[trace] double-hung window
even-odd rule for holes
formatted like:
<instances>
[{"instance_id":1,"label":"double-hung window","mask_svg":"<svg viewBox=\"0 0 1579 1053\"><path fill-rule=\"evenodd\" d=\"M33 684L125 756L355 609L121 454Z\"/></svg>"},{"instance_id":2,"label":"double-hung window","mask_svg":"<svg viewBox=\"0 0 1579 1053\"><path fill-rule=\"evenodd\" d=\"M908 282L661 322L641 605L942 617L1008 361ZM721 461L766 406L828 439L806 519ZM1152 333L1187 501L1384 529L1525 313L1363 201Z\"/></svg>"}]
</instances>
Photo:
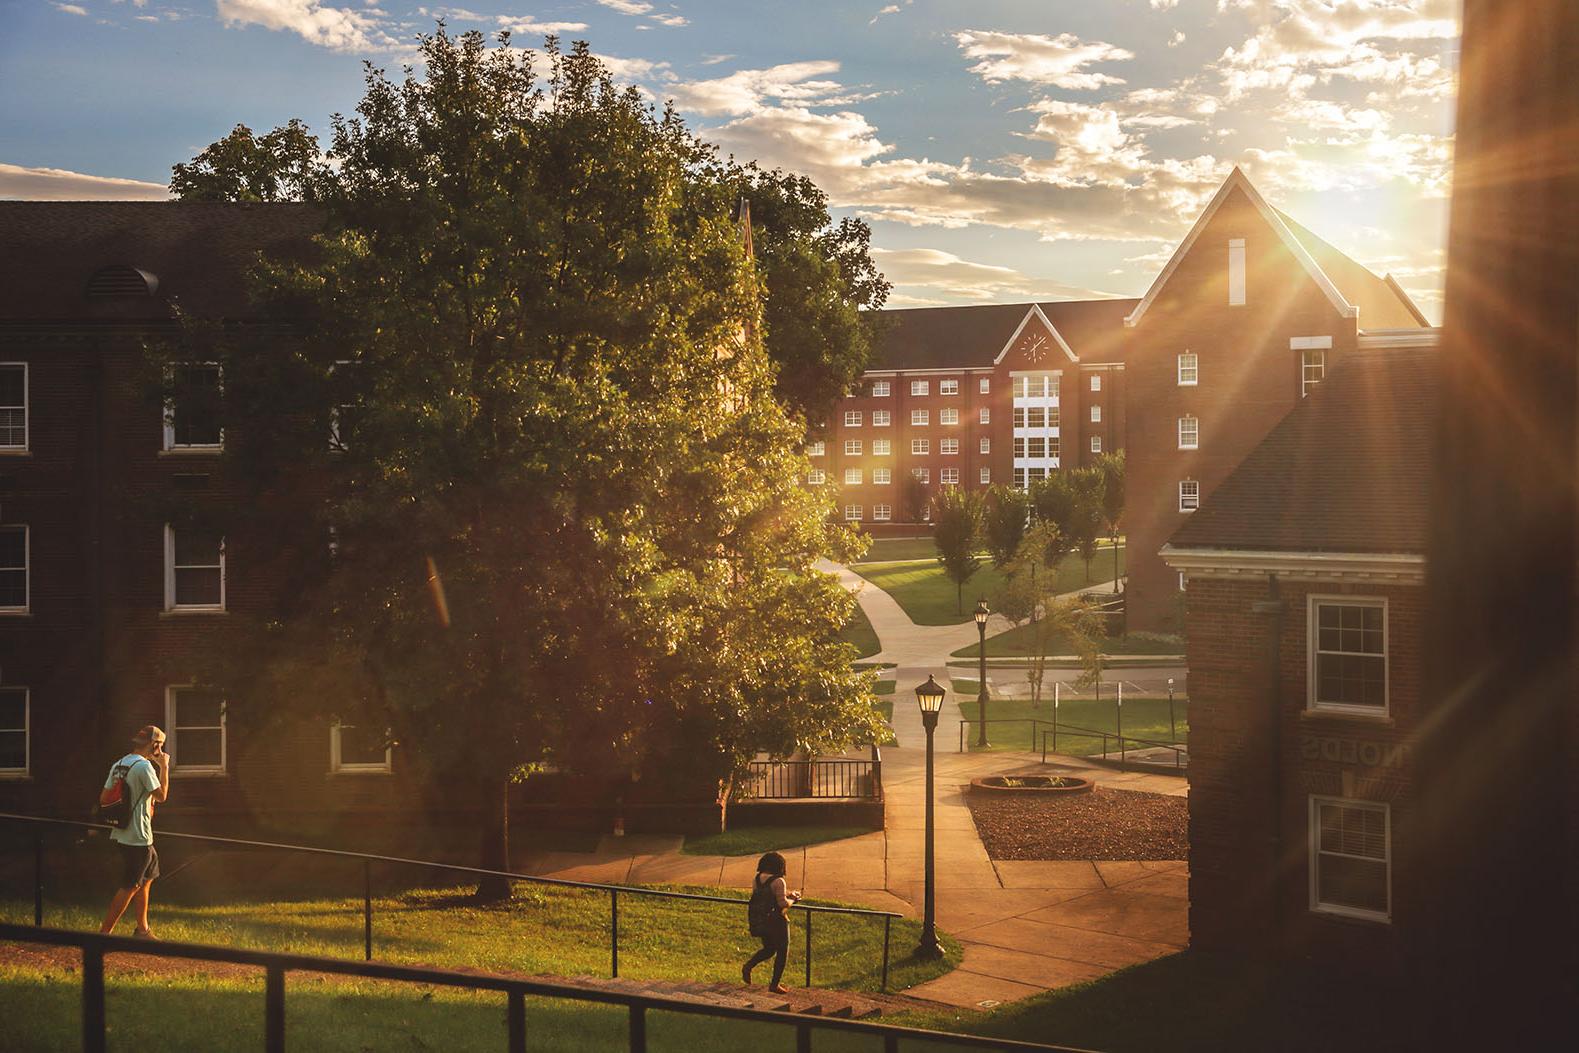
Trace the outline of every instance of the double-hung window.
<instances>
[{"instance_id":1,"label":"double-hung window","mask_svg":"<svg viewBox=\"0 0 1579 1053\"><path fill-rule=\"evenodd\" d=\"M1102 419L1102 407L1099 405L1092 405L1090 408L1090 421L1093 423L1100 423Z\"/></svg>"},{"instance_id":2,"label":"double-hung window","mask_svg":"<svg viewBox=\"0 0 1579 1053\"><path fill-rule=\"evenodd\" d=\"M862 423L863 412L859 410L847 410L844 414L844 425L847 427L860 427Z\"/></svg>"},{"instance_id":3,"label":"double-hung window","mask_svg":"<svg viewBox=\"0 0 1579 1053\"><path fill-rule=\"evenodd\" d=\"M979 392L985 394L990 392L990 379L987 377L980 377L978 388Z\"/></svg>"},{"instance_id":4,"label":"double-hung window","mask_svg":"<svg viewBox=\"0 0 1579 1053\"><path fill-rule=\"evenodd\" d=\"M929 381L923 380L912 380L910 383L910 395L915 396L924 396L928 395L930 390Z\"/></svg>"},{"instance_id":5,"label":"double-hung window","mask_svg":"<svg viewBox=\"0 0 1579 1053\"><path fill-rule=\"evenodd\" d=\"M876 521L887 521L891 520L892 513L891 506L887 504L877 504L873 506L873 519Z\"/></svg>"},{"instance_id":6,"label":"double-hung window","mask_svg":"<svg viewBox=\"0 0 1579 1053\"><path fill-rule=\"evenodd\" d=\"M28 368L26 363L12 362L0 362L0 451L25 451L28 447Z\"/></svg>"},{"instance_id":7,"label":"double-hung window","mask_svg":"<svg viewBox=\"0 0 1579 1053\"><path fill-rule=\"evenodd\" d=\"M1177 425L1178 431L1178 449L1197 449L1199 445L1199 419L1192 416L1186 416L1178 419Z\"/></svg>"},{"instance_id":8,"label":"double-hung window","mask_svg":"<svg viewBox=\"0 0 1579 1053\"><path fill-rule=\"evenodd\" d=\"M984 436L979 439L979 452L983 454L991 453L991 438Z\"/></svg>"},{"instance_id":9,"label":"double-hung window","mask_svg":"<svg viewBox=\"0 0 1579 1053\"><path fill-rule=\"evenodd\" d=\"M330 771L337 773L388 773L392 771L392 751L388 731L374 726L349 725L337 722L330 725Z\"/></svg>"},{"instance_id":10,"label":"double-hung window","mask_svg":"<svg viewBox=\"0 0 1579 1053\"><path fill-rule=\"evenodd\" d=\"M1102 378L1100 374L1093 374L1090 378L1090 391L1095 392L1102 392Z\"/></svg>"},{"instance_id":11,"label":"double-hung window","mask_svg":"<svg viewBox=\"0 0 1579 1053\"><path fill-rule=\"evenodd\" d=\"M1388 705L1387 607L1383 598L1313 596L1309 598L1309 708L1359 714L1386 714Z\"/></svg>"},{"instance_id":12,"label":"double-hung window","mask_svg":"<svg viewBox=\"0 0 1579 1053\"><path fill-rule=\"evenodd\" d=\"M1301 397L1308 396L1312 388L1324 380L1326 351L1322 349L1308 349L1301 352Z\"/></svg>"},{"instance_id":13,"label":"double-hung window","mask_svg":"<svg viewBox=\"0 0 1579 1053\"><path fill-rule=\"evenodd\" d=\"M990 408L982 407L979 411L978 419L980 424L990 424Z\"/></svg>"},{"instance_id":14,"label":"double-hung window","mask_svg":"<svg viewBox=\"0 0 1579 1053\"><path fill-rule=\"evenodd\" d=\"M957 425L959 422L959 410L952 408L940 409L939 420L940 424L945 425Z\"/></svg>"},{"instance_id":15,"label":"double-hung window","mask_svg":"<svg viewBox=\"0 0 1579 1053\"><path fill-rule=\"evenodd\" d=\"M930 442L926 439L912 439L911 444L911 455L926 455L930 453Z\"/></svg>"},{"instance_id":16,"label":"double-hung window","mask_svg":"<svg viewBox=\"0 0 1579 1053\"><path fill-rule=\"evenodd\" d=\"M886 380L873 381L871 393L873 397L889 397L891 381Z\"/></svg>"},{"instance_id":17,"label":"double-hung window","mask_svg":"<svg viewBox=\"0 0 1579 1053\"><path fill-rule=\"evenodd\" d=\"M872 482L876 485L887 485L891 483L891 469L887 468L875 468L872 473Z\"/></svg>"},{"instance_id":18,"label":"double-hung window","mask_svg":"<svg viewBox=\"0 0 1579 1053\"><path fill-rule=\"evenodd\" d=\"M807 480L809 485L821 485L825 483L826 479L826 472L820 469L813 469L808 472L808 476Z\"/></svg>"},{"instance_id":19,"label":"double-hung window","mask_svg":"<svg viewBox=\"0 0 1579 1053\"><path fill-rule=\"evenodd\" d=\"M1101 436L1093 435L1090 439L1090 451L1094 454L1100 454L1102 451L1102 440Z\"/></svg>"},{"instance_id":20,"label":"double-hung window","mask_svg":"<svg viewBox=\"0 0 1579 1053\"><path fill-rule=\"evenodd\" d=\"M863 509L861 505L845 505L845 517L846 521L861 521Z\"/></svg>"},{"instance_id":21,"label":"double-hung window","mask_svg":"<svg viewBox=\"0 0 1579 1053\"><path fill-rule=\"evenodd\" d=\"M1377 921L1390 921L1390 879L1391 847L1390 810L1389 805L1348 799L1316 796L1310 797L1310 906L1313 911Z\"/></svg>"},{"instance_id":22,"label":"double-hung window","mask_svg":"<svg viewBox=\"0 0 1579 1053\"><path fill-rule=\"evenodd\" d=\"M959 440L956 438L945 438L940 440L940 454L945 455L957 455L959 452Z\"/></svg>"},{"instance_id":23,"label":"double-hung window","mask_svg":"<svg viewBox=\"0 0 1579 1053\"><path fill-rule=\"evenodd\" d=\"M911 469L912 477L924 484L930 483L930 469L925 467L917 467Z\"/></svg>"},{"instance_id":24,"label":"double-hung window","mask_svg":"<svg viewBox=\"0 0 1579 1053\"><path fill-rule=\"evenodd\" d=\"M813 457L825 456L826 446L825 441L819 440L809 444L807 451L808 456Z\"/></svg>"},{"instance_id":25,"label":"double-hung window","mask_svg":"<svg viewBox=\"0 0 1579 1053\"><path fill-rule=\"evenodd\" d=\"M863 451L863 444L861 440L845 440L844 443L843 451L846 456L860 456Z\"/></svg>"},{"instance_id":26,"label":"double-hung window","mask_svg":"<svg viewBox=\"0 0 1579 1053\"><path fill-rule=\"evenodd\" d=\"M929 411L925 409L913 409L911 412L910 422L912 426L925 426L929 424Z\"/></svg>"},{"instance_id":27,"label":"double-hung window","mask_svg":"<svg viewBox=\"0 0 1579 1053\"><path fill-rule=\"evenodd\" d=\"M1178 507L1180 512L1193 512L1199 508L1200 500L1200 488L1198 480L1181 480L1178 485Z\"/></svg>"},{"instance_id":28,"label":"double-hung window","mask_svg":"<svg viewBox=\"0 0 1579 1053\"><path fill-rule=\"evenodd\" d=\"M214 689L189 686L175 686L167 689L166 729L169 742L167 747L172 756L172 769L184 774L193 773L222 774L227 770L226 704L222 693Z\"/></svg>"},{"instance_id":29,"label":"double-hung window","mask_svg":"<svg viewBox=\"0 0 1579 1053\"><path fill-rule=\"evenodd\" d=\"M1196 386L1198 382L1198 357L1196 353L1187 352L1177 355L1177 386Z\"/></svg>"},{"instance_id":30,"label":"double-hung window","mask_svg":"<svg viewBox=\"0 0 1579 1053\"><path fill-rule=\"evenodd\" d=\"M168 451L215 451L223 448L223 432L220 409L222 390L221 367L213 363L187 363L173 367L171 377L171 396L164 409L164 449Z\"/></svg>"},{"instance_id":31,"label":"double-hung window","mask_svg":"<svg viewBox=\"0 0 1579 1053\"><path fill-rule=\"evenodd\" d=\"M887 439L873 440L872 447L872 453L876 456L887 456L891 455L891 440Z\"/></svg>"},{"instance_id":32,"label":"double-hung window","mask_svg":"<svg viewBox=\"0 0 1579 1053\"><path fill-rule=\"evenodd\" d=\"M979 471L979 482L984 485L991 483L991 470L987 467L982 467Z\"/></svg>"},{"instance_id":33,"label":"double-hung window","mask_svg":"<svg viewBox=\"0 0 1579 1053\"><path fill-rule=\"evenodd\" d=\"M942 468L940 476L940 485L957 485L959 482L959 468Z\"/></svg>"},{"instance_id":34,"label":"double-hung window","mask_svg":"<svg viewBox=\"0 0 1579 1053\"><path fill-rule=\"evenodd\" d=\"M0 778L20 778L28 776L30 771L30 698L28 689L21 687L2 687L0 691Z\"/></svg>"},{"instance_id":35,"label":"double-hung window","mask_svg":"<svg viewBox=\"0 0 1579 1053\"><path fill-rule=\"evenodd\" d=\"M30 607L30 541L29 528L25 525L0 526L0 612L17 613L27 612Z\"/></svg>"},{"instance_id":36,"label":"double-hung window","mask_svg":"<svg viewBox=\"0 0 1579 1053\"><path fill-rule=\"evenodd\" d=\"M959 383L958 379L944 379L939 381L939 395L959 395Z\"/></svg>"},{"instance_id":37,"label":"double-hung window","mask_svg":"<svg viewBox=\"0 0 1579 1053\"><path fill-rule=\"evenodd\" d=\"M873 427L885 427L890 425L891 417L891 412L886 410L873 410L871 423Z\"/></svg>"},{"instance_id":38,"label":"double-hung window","mask_svg":"<svg viewBox=\"0 0 1579 1053\"><path fill-rule=\"evenodd\" d=\"M859 468L845 468L843 479L845 485L860 485L863 481L863 471Z\"/></svg>"},{"instance_id":39,"label":"double-hung window","mask_svg":"<svg viewBox=\"0 0 1579 1053\"><path fill-rule=\"evenodd\" d=\"M223 534L215 530L194 524L165 524L165 610L199 610L220 611L225 609L225 550Z\"/></svg>"}]
</instances>

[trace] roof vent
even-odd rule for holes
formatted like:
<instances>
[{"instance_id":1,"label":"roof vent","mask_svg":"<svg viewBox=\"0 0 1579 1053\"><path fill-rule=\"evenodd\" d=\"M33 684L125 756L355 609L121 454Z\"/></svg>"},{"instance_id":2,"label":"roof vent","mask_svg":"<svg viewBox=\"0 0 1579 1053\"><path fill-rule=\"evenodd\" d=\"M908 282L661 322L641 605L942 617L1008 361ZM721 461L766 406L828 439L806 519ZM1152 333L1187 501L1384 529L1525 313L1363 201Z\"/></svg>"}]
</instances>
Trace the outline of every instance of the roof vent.
<instances>
[{"instance_id":1,"label":"roof vent","mask_svg":"<svg viewBox=\"0 0 1579 1053\"><path fill-rule=\"evenodd\" d=\"M91 298L123 298L152 296L158 288L158 276L128 265L112 265L101 268L93 274L87 285L87 295Z\"/></svg>"}]
</instances>

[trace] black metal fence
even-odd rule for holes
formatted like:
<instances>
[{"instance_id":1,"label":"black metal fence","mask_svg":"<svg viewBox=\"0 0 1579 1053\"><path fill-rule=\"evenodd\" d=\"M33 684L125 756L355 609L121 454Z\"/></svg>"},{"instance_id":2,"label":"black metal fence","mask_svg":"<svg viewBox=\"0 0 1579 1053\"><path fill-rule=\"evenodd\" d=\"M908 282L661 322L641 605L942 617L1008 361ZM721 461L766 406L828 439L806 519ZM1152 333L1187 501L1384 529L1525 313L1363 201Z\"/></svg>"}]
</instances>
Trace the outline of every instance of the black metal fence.
<instances>
[{"instance_id":1,"label":"black metal fence","mask_svg":"<svg viewBox=\"0 0 1579 1053\"><path fill-rule=\"evenodd\" d=\"M885 1053L897 1053L900 1041L973 1049L1081 1052L1064 1047L949 1033L836 1018L710 1005L648 994L581 988L555 983L406 966L162 941L158 942L49 928L36 928L0 923L0 940L80 948L82 955L82 1047L86 1053L102 1053L106 1048L105 954L121 952L188 960L219 962L259 967L264 970L264 1049L269 1053L282 1053L286 1048L287 1020L284 978L288 972L304 971L505 993L506 997L506 1049L513 1053L525 1053L528 1028L526 996L626 1007L628 1016L626 1048L633 1053L647 1051L647 1012L655 1011L768 1024L795 1030L797 1053L810 1053L815 1032L852 1033L881 1041Z\"/></svg>"},{"instance_id":2,"label":"black metal fence","mask_svg":"<svg viewBox=\"0 0 1579 1053\"><path fill-rule=\"evenodd\" d=\"M1048 751L1048 736L1052 738L1052 751L1056 753L1059 735L1101 739L1102 759L1108 759L1110 754L1109 745L1110 739L1119 746L1119 770L1127 771L1129 744L1137 744L1145 748L1159 748L1172 750L1175 770L1183 770L1183 759L1187 754L1187 746L1176 743L1168 743L1122 735L1118 733L1091 729L1065 724L1054 723L1051 731L1041 731L1041 756L1045 764Z\"/></svg>"},{"instance_id":3,"label":"black metal fence","mask_svg":"<svg viewBox=\"0 0 1579 1053\"><path fill-rule=\"evenodd\" d=\"M478 877L502 877L509 880L547 886L606 892L609 896L608 935L610 976L619 978L620 922L620 898L642 897L724 905L745 913L746 899L544 877L437 862L280 843L255 841L159 830L158 837L254 850L265 850L362 861L363 938L364 960L372 960L374 944L374 918L372 888L372 863L422 868ZM0 813L0 821L31 828L33 845L34 926L43 926L46 884L45 833L52 828L107 833L113 828L107 825L5 813ZM813 917L819 914L864 917L883 924L880 990L888 990L892 922L903 915L887 911L797 903L794 910L803 920L805 953L804 983L810 988L813 981Z\"/></svg>"},{"instance_id":4,"label":"black metal fence","mask_svg":"<svg viewBox=\"0 0 1579 1053\"><path fill-rule=\"evenodd\" d=\"M881 756L879 748L873 745L870 759L829 759L752 761L738 793L742 800L765 800L823 798L849 798L882 799Z\"/></svg>"}]
</instances>

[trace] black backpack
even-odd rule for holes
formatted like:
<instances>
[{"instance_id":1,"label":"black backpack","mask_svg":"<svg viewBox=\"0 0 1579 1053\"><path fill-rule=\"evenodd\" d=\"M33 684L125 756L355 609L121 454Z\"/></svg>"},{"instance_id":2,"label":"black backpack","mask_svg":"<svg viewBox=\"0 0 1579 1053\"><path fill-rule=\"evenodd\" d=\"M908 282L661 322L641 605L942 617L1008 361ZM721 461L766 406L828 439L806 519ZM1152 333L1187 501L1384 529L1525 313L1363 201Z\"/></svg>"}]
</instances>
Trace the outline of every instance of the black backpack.
<instances>
[{"instance_id":1,"label":"black backpack","mask_svg":"<svg viewBox=\"0 0 1579 1053\"><path fill-rule=\"evenodd\" d=\"M748 928L750 935L758 937L768 935L774 915L778 908L777 898L772 889L772 882L776 878L764 883L755 884L748 906Z\"/></svg>"}]
</instances>

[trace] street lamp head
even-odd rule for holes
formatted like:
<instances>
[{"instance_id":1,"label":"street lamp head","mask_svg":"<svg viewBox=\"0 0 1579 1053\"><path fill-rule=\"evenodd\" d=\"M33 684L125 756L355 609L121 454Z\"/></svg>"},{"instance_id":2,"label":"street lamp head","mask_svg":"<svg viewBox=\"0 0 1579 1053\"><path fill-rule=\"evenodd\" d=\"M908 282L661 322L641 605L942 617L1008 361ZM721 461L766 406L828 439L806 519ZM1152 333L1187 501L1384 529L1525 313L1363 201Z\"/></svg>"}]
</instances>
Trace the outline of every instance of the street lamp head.
<instances>
[{"instance_id":1,"label":"street lamp head","mask_svg":"<svg viewBox=\"0 0 1579 1053\"><path fill-rule=\"evenodd\" d=\"M991 613L986 604L984 599L979 599L976 607L973 613L974 619L978 626L985 626Z\"/></svg>"},{"instance_id":2,"label":"street lamp head","mask_svg":"<svg viewBox=\"0 0 1579 1053\"><path fill-rule=\"evenodd\" d=\"M933 676L929 675L928 681L915 689L921 712L925 714L935 714L940 712L945 694L945 689L937 683Z\"/></svg>"}]
</instances>

